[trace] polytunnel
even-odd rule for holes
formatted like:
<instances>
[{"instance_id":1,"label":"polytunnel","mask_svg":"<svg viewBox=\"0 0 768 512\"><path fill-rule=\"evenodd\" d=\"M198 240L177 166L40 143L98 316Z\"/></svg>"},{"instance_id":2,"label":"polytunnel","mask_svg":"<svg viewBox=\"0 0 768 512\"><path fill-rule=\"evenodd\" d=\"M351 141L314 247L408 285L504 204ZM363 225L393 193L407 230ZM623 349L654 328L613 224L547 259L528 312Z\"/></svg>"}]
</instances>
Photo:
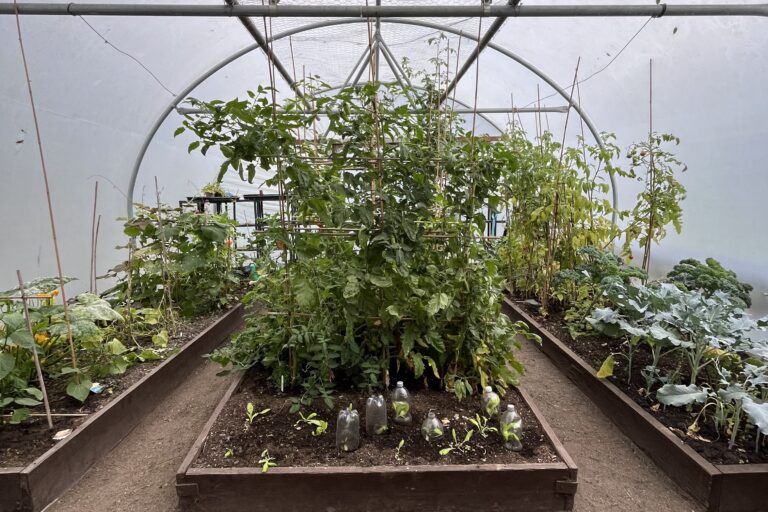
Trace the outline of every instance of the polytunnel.
<instances>
[{"instance_id":1,"label":"polytunnel","mask_svg":"<svg viewBox=\"0 0 768 512\"><path fill-rule=\"evenodd\" d=\"M768 316L768 238L759 222L768 215L765 163L768 4L758 1L628 2L484 0L135 0L66 2L0 1L0 159L2 172L0 294L0 510L84 509L277 510L646 510L650 508L732 511L763 510L758 491L768 480ZM113 471L127 441L159 447L144 472ZM118 493L147 486L161 489L120 501ZM168 410L185 411L197 396L189 426ZM601 459L608 448L621 460L615 471ZM177 430L154 430L158 416ZM115 492L101 492L106 481L122 482ZM160 473L161 458L171 461L172 473Z\"/></svg>"}]
</instances>

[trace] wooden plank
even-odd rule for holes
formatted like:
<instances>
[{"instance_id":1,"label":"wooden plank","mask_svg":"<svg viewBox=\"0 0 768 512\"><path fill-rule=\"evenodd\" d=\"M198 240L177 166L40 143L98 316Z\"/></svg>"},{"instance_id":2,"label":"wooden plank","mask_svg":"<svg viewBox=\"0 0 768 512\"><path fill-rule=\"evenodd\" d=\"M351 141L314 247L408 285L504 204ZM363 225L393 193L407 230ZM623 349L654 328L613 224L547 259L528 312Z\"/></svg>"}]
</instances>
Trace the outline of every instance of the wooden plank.
<instances>
[{"instance_id":1,"label":"wooden plank","mask_svg":"<svg viewBox=\"0 0 768 512\"><path fill-rule=\"evenodd\" d=\"M220 511L245 510L279 512L304 512L308 510L331 510L353 512L390 510L395 511L515 511L524 512L569 510L565 495L554 492L558 481L568 477L569 469L564 463L557 467L536 468L534 464L516 468L512 464L504 467L469 466L434 468L426 469L414 466L406 470L390 467L377 471L347 471L342 468L326 468L320 472L311 467L301 471L274 471L264 474L254 470L233 472L195 470L188 473L187 482L197 484L198 493L196 497L179 497L182 511Z\"/></svg>"},{"instance_id":2,"label":"wooden plank","mask_svg":"<svg viewBox=\"0 0 768 512\"><path fill-rule=\"evenodd\" d=\"M54 446L28 466L18 472L23 504L20 510L37 512L44 508L77 481L93 463L107 453L128 434L143 417L151 412L169 392L176 388L201 361L201 357L215 348L243 322L242 305L232 308L214 323L188 343L178 352L163 362L102 409L92 415L68 437Z\"/></svg>"},{"instance_id":3,"label":"wooden plank","mask_svg":"<svg viewBox=\"0 0 768 512\"><path fill-rule=\"evenodd\" d=\"M196 468L192 466L217 418L242 381L243 374L225 394L188 453L177 474L177 491L181 510L185 512L196 511L262 510L272 512L305 512L309 510L330 510L354 512L387 510L398 511L520 511L549 511L572 510L577 467L538 410L523 391L523 396L565 462L543 463L469 465L378 466L370 467L277 467L264 474L257 468Z\"/></svg>"},{"instance_id":4,"label":"wooden plank","mask_svg":"<svg viewBox=\"0 0 768 512\"><path fill-rule=\"evenodd\" d=\"M765 512L768 508L768 464L738 464L736 465L716 465L723 475L720 482L719 497L716 508L711 508L712 512Z\"/></svg>"},{"instance_id":5,"label":"wooden plank","mask_svg":"<svg viewBox=\"0 0 768 512\"><path fill-rule=\"evenodd\" d=\"M22 479L21 472L23 468L14 468L0 468L0 511L7 512L21 510L23 497L22 494Z\"/></svg>"}]
</instances>

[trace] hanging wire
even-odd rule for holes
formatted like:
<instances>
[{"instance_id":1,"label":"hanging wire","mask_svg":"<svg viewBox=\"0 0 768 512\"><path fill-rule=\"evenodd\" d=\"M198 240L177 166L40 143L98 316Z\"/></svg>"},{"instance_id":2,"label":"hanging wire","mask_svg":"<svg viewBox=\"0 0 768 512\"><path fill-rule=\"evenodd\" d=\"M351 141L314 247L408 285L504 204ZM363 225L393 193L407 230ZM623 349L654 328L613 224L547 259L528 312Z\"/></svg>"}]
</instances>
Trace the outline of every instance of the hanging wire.
<instances>
[{"instance_id":1,"label":"hanging wire","mask_svg":"<svg viewBox=\"0 0 768 512\"><path fill-rule=\"evenodd\" d=\"M582 84L604 71L615 62L618 58L655 17L650 17L644 23L630 38L616 54L606 65L579 81L578 81L576 85ZM556 92L546 96L539 99L544 100L558 95L559 93ZM523 108L530 106L536 103L536 99L526 104Z\"/></svg>"},{"instance_id":2,"label":"hanging wire","mask_svg":"<svg viewBox=\"0 0 768 512\"><path fill-rule=\"evenodd\" d=\"M83 16L76 16L79 18L98 36L103 40L103 42L111 47L119 53L126 56L134 61L150 75L162 88L172 96L174 97L178 96L166 86L152 71L137 58L127 52L120 49L92 26Z\"/></svg>"}]
</instances>

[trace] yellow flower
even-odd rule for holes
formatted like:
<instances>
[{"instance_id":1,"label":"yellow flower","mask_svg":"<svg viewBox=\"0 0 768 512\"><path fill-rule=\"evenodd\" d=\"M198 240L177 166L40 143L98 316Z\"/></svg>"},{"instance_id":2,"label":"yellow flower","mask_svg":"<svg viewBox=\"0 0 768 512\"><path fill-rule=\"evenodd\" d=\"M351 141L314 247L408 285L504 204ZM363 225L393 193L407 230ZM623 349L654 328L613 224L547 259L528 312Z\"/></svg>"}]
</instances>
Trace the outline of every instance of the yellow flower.
<instances>
[{"instance_id":1,"label":"yellow flower","mask_svg":"<svg viewBox=\"0 0 768 512\"><path fill-rule=\"evenodd\" d=\"M43 344L50 340L50 338L47 334L43 333L36 333L34 337L37 343L42 345Z\"/></svg>"}]
</instances>

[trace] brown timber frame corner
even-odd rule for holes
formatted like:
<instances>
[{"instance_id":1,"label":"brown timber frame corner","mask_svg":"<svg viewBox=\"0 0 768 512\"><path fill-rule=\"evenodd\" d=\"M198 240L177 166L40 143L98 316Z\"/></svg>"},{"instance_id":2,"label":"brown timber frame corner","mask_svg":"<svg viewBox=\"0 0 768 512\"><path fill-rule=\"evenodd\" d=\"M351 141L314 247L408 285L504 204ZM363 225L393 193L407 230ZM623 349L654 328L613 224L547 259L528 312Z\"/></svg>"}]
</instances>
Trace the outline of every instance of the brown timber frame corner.
<instances>
[{"instance_id":1,"label":"brown timber frame corner","mask_svg":"<svg viewBox=\"0 0 768 512\"><path fill-rule=\"evenodd\" d=\"M526 322L532 331L541 337L540 350L548 356L558 368L614 422L620 430L648 455L672 480L703 504L708 505L708 512L759 512L768 510L768 464L720 465L712 464L685 443L665 426L608 380L596 378L597 371L540 324L509 297L504 297L503 312L514 319Z\"/></svg>"}]
</instances>

